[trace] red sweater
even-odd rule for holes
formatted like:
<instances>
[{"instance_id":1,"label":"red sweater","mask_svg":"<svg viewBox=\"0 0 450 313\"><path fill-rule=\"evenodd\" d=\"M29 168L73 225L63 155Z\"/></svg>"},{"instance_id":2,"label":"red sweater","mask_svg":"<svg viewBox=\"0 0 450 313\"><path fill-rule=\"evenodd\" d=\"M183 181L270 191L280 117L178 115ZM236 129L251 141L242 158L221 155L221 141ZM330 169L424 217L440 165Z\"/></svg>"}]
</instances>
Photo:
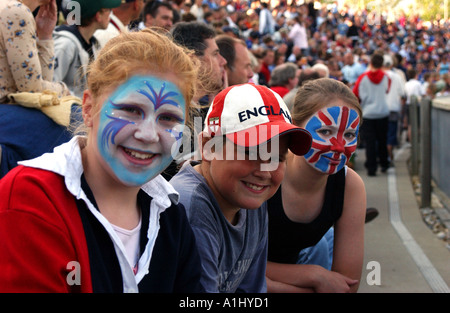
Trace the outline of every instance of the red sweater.
<instances>
[{"instance_id":1,"label":"red sweater","mask_svg":"<svg viewBox=\"0 0 450 313\"><path fill-rule=\"evenodd\" d=\"M62 177L52 172L34 169L27 167L19 166L14 169L0 181L0 292L92 292L92 286L88 251L83 227L74 198L67 190ZM80 285L72 285L68 284L76 277L80 278ZM79 268L74 268L67 264L73 260L79 263Z\"/></svg>"}]
</instances>

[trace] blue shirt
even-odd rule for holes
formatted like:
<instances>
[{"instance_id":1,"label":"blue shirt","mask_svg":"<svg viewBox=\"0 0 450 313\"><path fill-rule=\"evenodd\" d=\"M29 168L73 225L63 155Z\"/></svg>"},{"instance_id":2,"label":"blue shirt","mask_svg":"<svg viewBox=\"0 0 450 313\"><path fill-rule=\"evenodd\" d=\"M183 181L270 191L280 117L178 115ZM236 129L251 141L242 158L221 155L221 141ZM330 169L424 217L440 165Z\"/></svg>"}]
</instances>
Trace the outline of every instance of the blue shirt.
<instances>
[{"instance_id":1,"label":"blue shirt","mask_svg":"<svg viewBox=\"0 0 450 313\"><path fill-rule=\"evenodd\" d=\"M226 220L215 198L204 177L195 170L189 163L181 169L179 173L169 181L180 195L179 201L186 209L189 220L195 235L202 263L202 272L201 283L207 292L224 292L231 293L236 292L263 293L267 292L265 274L267 258L268 228L267 206L265 202L262 207L255 210L239 209L237 225L233 225Z\"/></svg>"}]
</instances>

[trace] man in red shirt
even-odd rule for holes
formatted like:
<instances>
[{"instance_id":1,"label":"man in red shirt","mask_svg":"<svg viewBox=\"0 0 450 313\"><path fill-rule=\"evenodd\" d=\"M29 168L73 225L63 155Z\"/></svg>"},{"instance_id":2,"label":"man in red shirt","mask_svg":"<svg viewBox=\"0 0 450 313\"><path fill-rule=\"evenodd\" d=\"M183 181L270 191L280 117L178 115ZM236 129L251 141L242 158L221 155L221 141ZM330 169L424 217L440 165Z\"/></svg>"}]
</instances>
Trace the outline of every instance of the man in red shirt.
<instances>
[{"instance_id":1,"label":"man in red shirt","mask_svg":"<svg viewBox=\"0 0 450 313\"><path fill-rule=\"evenodd\" d=\"M265 49L262 54L263 60L262 66L259 74L262 75L267 83L266 85L268 86L268 82L270 81L271 76L271 72L269 68L269 66L273 64L275 57L275 53L274 51L270 49ZM261 79L260 82L261 84Z\"/></svg>"}]
</instances>

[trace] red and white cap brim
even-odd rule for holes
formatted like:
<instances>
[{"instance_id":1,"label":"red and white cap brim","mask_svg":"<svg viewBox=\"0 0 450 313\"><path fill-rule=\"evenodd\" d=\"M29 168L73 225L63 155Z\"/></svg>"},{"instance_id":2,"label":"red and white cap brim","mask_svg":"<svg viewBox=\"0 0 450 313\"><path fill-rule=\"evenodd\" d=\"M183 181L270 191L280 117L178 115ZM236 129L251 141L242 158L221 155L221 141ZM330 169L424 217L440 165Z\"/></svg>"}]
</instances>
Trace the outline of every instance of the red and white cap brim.
<instances>
[{"instance_id":1,"label":"red and white cap brim","mask_svg":"<svg viewBox=\"0 0 450 313\"><path fill-rule=\"evenodd\" d=\"M300 155L305 155L310 149L312 140L310 134L304 129L291 124L291 117L288 108L280 96L265 86L250 84L243 84L229 87L220 92L214 99L208 112L206 118L204 131L208 133L212 136L220 135L224 135L238 145L248 147L259 145L269 141L276 136L290 135L289 148L293 153Z\"/></svg>"}]
</instances>

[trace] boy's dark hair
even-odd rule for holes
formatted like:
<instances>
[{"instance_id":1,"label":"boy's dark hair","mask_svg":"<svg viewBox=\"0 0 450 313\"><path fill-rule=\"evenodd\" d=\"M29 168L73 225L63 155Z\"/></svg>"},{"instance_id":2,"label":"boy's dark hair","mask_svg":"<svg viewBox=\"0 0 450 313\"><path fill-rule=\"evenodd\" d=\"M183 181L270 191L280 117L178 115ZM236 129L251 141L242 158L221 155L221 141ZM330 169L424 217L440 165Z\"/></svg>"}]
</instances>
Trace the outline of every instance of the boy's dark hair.
<instances>
[{"instance_id":1,"label":"boy's dark hair","mask_svg":"<svg viewBox=\"0 0 450 313\"><path fill-rule=\"evenodd\" d=\"M149 14L153 17L156 17L157 12L159 8L159 7L163 6L170 10L174 10L173 9L170 3L162 1L154 0L146 3L142 13L144 17Z\"/></svg>"},{"instance_id":2,"label":"boy's dark hair","mask_svg":"<svg viewBox=\"0 0 450 313\"><path fill-rule=\"evenodd\" d=\"M216 34L215 30L211 27L203 23L197 22L179 22L172 28L171 32L174 42L187 48L195 51L195 53L198 57L204 55L204 50L208 47L205 43L205 39L211 39L215 38Z\"/></svg>"},{"instance_id":3,"label":"boy's dark hair","mask_svg":"<svg viewBox=\"0 0 450 313\"><path fill-rule=\"evenodd\" d=\"M416 77L416 70L412 68L411 68L407 70L406 75L408 80L412 79Z\"/></svg>"},{"instance_id":4,"label":"boy's dark hair","mask_svg":"<svg viewBox=\"0 0 450 313\"><path fill-rule=\"evenodd\" d=\"M81 18L80 21L80 25L77 26L79 27L86 27L90 25L95 19L95 14L94 16L86 17Z\"/></svg>"},{"instance_id":5,"label":"boy's dark hair","mask_svg":"<svg viewBox=\"0 0 450 313\"><path fill-rule=\"evenodd\" d=\"M398 53L395 54L395 59L397 59L393 61L396 61L395 66L396 66L400 65L403 59L403 57Z\"/></svg>"},{"instance_id":6,"label":"boy's dark hair","mask_svg":"<svg viewBox=\"0 0 450 313\"><path fill-rule=\"evenodd\" d=\"M371 58L370 63L374 68L379 69L383 66L384 59L382 54L378 53L374 53Z\"/></svg>"},{"instance_id":7,"label":"boy's dark hair","mask_svg":"<svg viewBox=\"0 0 450 313\"><path fill-rule=\"evenodd\" d=\"M224 34L220 35L216 38L216 42L219 48L220 52L221 55L225 58L227 62L227 65L232 71L233 69L236 56L236 52L235 45L236 41L234 38Z\"/></svg>"}]
</instances>

